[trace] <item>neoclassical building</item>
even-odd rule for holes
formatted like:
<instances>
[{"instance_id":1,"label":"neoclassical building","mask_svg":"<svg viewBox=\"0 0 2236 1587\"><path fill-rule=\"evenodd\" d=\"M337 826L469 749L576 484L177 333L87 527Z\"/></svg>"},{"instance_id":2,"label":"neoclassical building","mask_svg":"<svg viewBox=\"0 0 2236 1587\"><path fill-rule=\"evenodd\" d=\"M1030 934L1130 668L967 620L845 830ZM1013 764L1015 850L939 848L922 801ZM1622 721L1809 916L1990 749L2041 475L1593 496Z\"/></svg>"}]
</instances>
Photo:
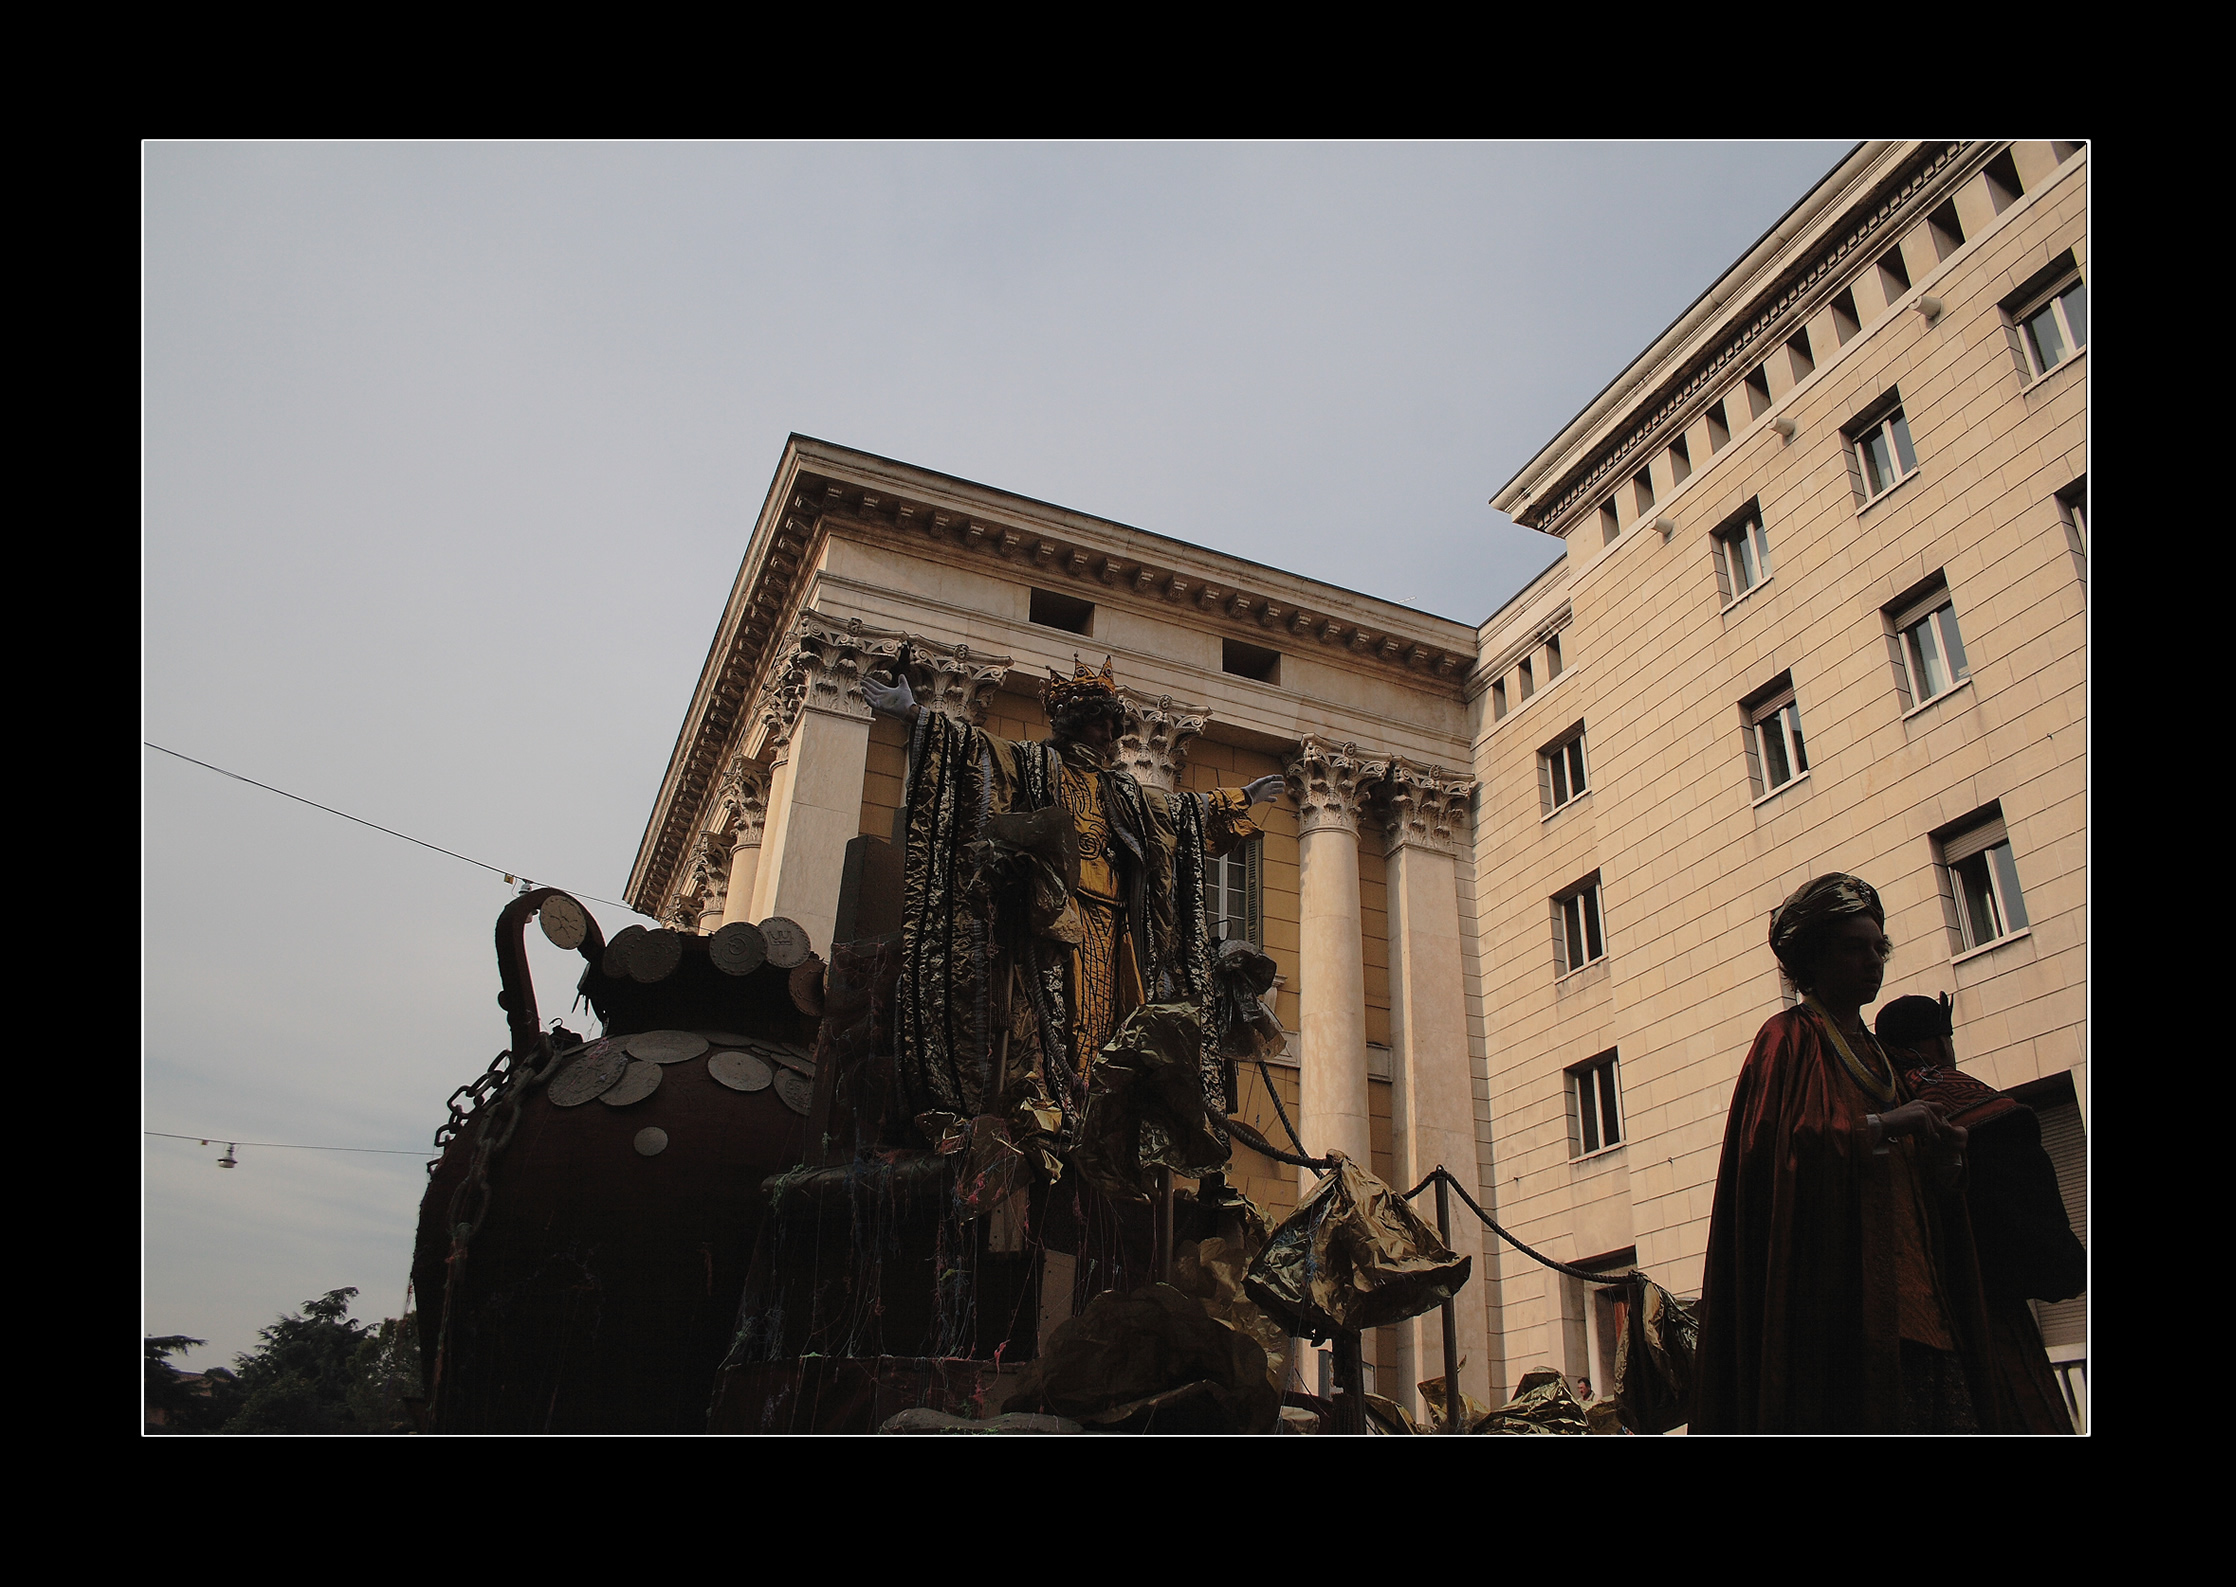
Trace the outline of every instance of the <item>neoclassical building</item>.
<instances>
[{"instance_id":1,"label":"neoclassical building","mask_svg":"<svg viewBox=\"0 0 2236 1587\"><path fill-rule=\"evenodd\" d=\"M1045 669L1110 655L1132 706L1122 753L1145 783L1205 788L1284 771L1291 791L1259 843L1219 863L1214 910L1281 965L1275 1011L1291 1038L1273 1073L1312 1150L1339 1147L1403 1189L1439 1163L1473 1177L1483 1204L1525 1241L1570 1264L1642 1268L1680 1295L1697 1290L1725 1106L1754 1030L1792 997L1763 944L1770 910L1799 882L1828 868L1861 872L1882 889L1897 950L1885 993L1952 991L1966 1066L2036 1102L2085 1239L2086 149L2052 142L1861 144L1494 496L1496 507L1565 543L1556 562L1482 625L1468 626L1069 509L801 436L786 444L653 808L626 896L681 930L783 914L830 942L849 839L891 836L906 763L901 729L867 710L859 680L907 640L939 679L927 706L1014 737L1039 736ZM1608 1382L1618 1313L1595 1296L1463 1224L1480 1279L1462 1291L1462 1385L1489 1402L1538 1364ZM1444 1369L1435 1316L1370 1341L1377 1389L1397 1396ZM2083 1403L2085 1306L2045 1308L2044 1332ZM1241 1152L1235 1177L1276 1218L1296 1203L1296 1173ZM1262 1081L1249 1076L1238 1112L1278 1134Z\"/></svg>"}]
</instances>

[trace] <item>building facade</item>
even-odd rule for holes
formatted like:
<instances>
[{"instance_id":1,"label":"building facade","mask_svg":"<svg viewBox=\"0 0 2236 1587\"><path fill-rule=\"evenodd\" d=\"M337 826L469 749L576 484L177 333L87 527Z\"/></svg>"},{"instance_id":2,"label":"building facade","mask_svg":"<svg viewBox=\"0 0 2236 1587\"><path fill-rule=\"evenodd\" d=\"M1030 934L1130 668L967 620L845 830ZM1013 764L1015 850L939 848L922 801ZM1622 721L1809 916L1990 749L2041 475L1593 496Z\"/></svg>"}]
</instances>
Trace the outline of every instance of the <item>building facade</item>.
<instances>
[{"instance_id":1,"label":"building facade","mask_svg":"<svg viewBox=\"0 0 2236 1587\"><path fill-rule=\"evenodd\" d=\"M1473 628L1109 521L801 436L787 444L651 815L627 897L681 930L786 915L828 944L847 841L892 833L906 757L899 727L869 714L858 683L906 638L941 681L929 706L1015 737L1038 736L1045 669L1110 654L1133 707L1122 753L1145 783L1208 788L1282 770L1291 790L1260 845L1222 865L1214 909L1282 966L1275 1010L1291 1040L1271 1072L1312 1151L1340 1148L1403 1189L1440 1163L1475 1179L1483 1204L1521 1239L1563 1262L1643 1270L1677 1294L1697 1293L1725 1107L1755 1029L1794 999L1764 945L1770 910L1803 879L1839 868L1880 887L1897 949L1884 994L1951 991L1965 1067L2036 1102L2085 1240L2086 149L2058 143L1862 144L1493 498L1516 521L1561 538L1565 553L1499 612ZM1462 1222L1481 1280L1463 1290L1460 1379L1492 1403L1535 1365L1611 1380L1615 1309ZM1400 1397L1444 1369L1434 1317L1370 1341L1377 1390ZM2068 1301L2042 1318L2077 1400L2085 1391L2085 1305ZM1297 1200L1296 1173L1241 1152L1235 1178L1276 1218ZM1278 1133L1263 1081L1249 1076L1237 1112Z\"/></svg>"}]
</instances>

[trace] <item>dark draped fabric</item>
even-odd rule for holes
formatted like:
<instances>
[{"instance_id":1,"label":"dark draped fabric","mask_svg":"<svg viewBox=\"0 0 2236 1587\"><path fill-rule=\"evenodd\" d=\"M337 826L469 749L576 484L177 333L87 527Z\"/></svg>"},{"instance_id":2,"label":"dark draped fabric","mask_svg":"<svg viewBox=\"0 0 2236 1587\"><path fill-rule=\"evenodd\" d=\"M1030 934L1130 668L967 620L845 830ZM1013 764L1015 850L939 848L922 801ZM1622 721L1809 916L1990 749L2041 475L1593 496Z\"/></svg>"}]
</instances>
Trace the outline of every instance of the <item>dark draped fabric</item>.
<instances>
[{"instance_id":1,"label":"dark draped fabric","mask_svg":"<svg viewBox=\"0 0 2236 1587\"><path fill-rule=\"evenodd\" d=\"M1866 1114L1880 1110L1845 1073L1820 1017L1804 1006L1767 1021L1744 1064L1727 1119L1706 1256L1692 1432L1893 1432L1900 1428L1904 1402L1898 1310L1898 1189L1889 1176L1913 1171L1899 1149L1874 1157L1868 1144ZM1982 1431L2018 1431L2018 1414L1987 1363L1989 1329L1963 1196L1920 1184L1935 1260L1935 1281L1952 1327Z\"/></svg>"}]
</instances>

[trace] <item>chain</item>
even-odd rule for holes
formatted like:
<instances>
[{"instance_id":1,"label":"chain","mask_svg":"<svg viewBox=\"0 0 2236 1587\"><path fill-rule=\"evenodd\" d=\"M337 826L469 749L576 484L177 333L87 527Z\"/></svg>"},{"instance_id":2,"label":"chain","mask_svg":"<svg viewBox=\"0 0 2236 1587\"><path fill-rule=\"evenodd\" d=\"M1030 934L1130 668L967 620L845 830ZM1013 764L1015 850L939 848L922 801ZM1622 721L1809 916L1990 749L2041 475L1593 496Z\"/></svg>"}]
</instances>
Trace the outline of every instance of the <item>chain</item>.
<instances>
[{"instance_id":1,"label":"chain","mask_svg":"<svg viewBox=\"0 0 2236 1587\"><path fill-rule=\"evenodd\" d=\"M441 1327L429 1390L428 1408L431 1419L438 1410L454 1310L452 1304L473 1238L488 1214L491 1198L490 1169L516 1133L524 1100L580 1045L579 1040L557 1048L552 1033L539 1033L537 1044L524 1061L515 1062L511 1051L500 1053L480 1079L452 1094L452 1119L438 1131L437 1145L447 1145L469 1121L479 1120L471 1165L454 1193L447 1213L452 1242L447 1258ZM469 1100L465 1110L458 1107L461 1096Z\"/></svg>"}]
</instances>

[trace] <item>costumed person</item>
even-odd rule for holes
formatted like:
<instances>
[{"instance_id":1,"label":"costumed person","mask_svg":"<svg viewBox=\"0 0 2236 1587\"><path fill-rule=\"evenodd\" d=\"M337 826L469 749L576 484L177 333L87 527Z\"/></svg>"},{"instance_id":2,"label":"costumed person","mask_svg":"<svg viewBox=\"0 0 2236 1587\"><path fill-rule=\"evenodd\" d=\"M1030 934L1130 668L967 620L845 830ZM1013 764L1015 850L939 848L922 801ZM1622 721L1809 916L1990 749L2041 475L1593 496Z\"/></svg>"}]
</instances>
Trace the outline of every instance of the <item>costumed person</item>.
<instances>
[{"instance_id":1,"label":"costumed person","mask_svg":"<svg viewBox=\"0 0 2236 1587\"><path fill-rule=\"evenodd\" d=\"M1205 910L1205 861L1259 834L1248 809L1282 791L1279 775L1207 794L1148 789L1111 759L1126 710L1108 659L1099 672L1076 662L1069 679L1053 671L1042 689L1052 735L1044 742L1011 742L918 706L902 665L891 682L863 681L871 709L912 722L906 790L902 959L895 1009L900 1105L929 1136L957 1121L998 1114L1020 1145L1039 1147L1049 1169L1080 1145L1096 1058L1138 1008L1163 1017L1145 1024L1139 1045L1186 1048L1184 1074L1172 1063L1141 1085L1139 1101L1161 1096L1167 1105L1128 1113L1125 1150L1136 1162L1111 1163L1106 1139L1100 1177L1125 1196L1152 1165L1199 1177L1217 1173L1229 1158L1226 1136L1202 1111L1229 1107L1213 1009L1212 959Z\"/></svg>"},{"instance_id":2,"label":"costumed person","mask_svg":"<svg viewBox=\"0 0 2236 1587\"><path fill-rule=\"evenodd\" d=\"M1946 993L1939 999L1908 995L1886 1004L1875 1021L1877 1037L1901 1072L1909 1095L1946 1111L1952 1124L1966 1130L1967 1200L1990 1331L1993 1362L2026 1432L2053 1434L2074 1432L2065 1399L2051 1367L2029 1299L2059 1301L2082 1293L2087 1283L2087 1251L2073 1232L2053 1164L2041 1144L2039 1120L2031 1108L1959 1069L1954 1052L1952 1008Z\"/></svg>"},{"instance_id":3,"label":"costumed person","mask_svg":"<svg viewBox=\"0 0 2236 1587\"><path fill-rule=\"evenodd\" d=\"M1764 1025L1741 1071L1727 1120L1707 1247L1692 1432L1960 1432L2013 1430L2015 1418L1986 1363L1988 1330L1963 1196L1964 1137L1932 1104L1911 1099L1860 1013L1877 996L1890 950L1878 893L1856 876L1836 874L1815 878L1787 899L1772 919L1769 945L1805 998Z\"/></svg>"}]
</instances>

